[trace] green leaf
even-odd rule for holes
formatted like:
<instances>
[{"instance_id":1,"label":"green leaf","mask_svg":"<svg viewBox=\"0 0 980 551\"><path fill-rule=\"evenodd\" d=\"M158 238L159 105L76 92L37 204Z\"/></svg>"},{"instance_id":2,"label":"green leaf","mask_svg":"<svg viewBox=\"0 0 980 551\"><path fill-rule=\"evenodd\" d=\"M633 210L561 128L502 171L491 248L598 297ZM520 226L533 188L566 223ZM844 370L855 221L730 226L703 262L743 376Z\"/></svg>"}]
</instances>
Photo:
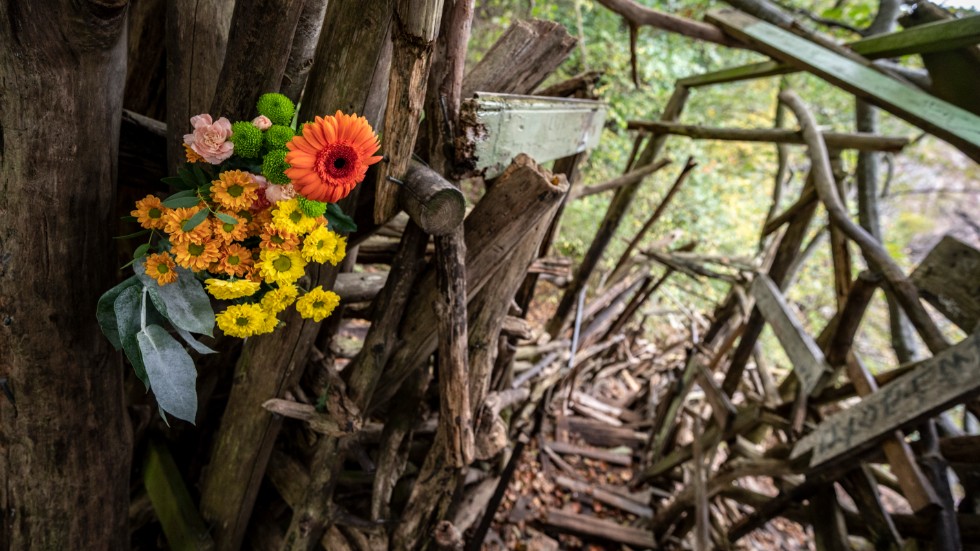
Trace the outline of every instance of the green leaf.
<instances>
[{"instance_id":1,"label":"green leaf","mask_svg":"<svg viewBox=\"0 0 980 551\"><path fill-rule=\"evenodd\" d=\"M192 166L193 173L196 183L196 187L201 187L205 185L210 183L211 179L207 176L203 169L201 168L200 163L194 163Z\"/></svg>"},{"instance_id":2,"label":"green leaf","mask_svg":"<svg viewBox=\"0 0 980 551\"><path fill-rule=\"evenodd\" d=\"M96 316L101 329L103 333L116 350L121 350L122 344L119 335L119 331L118 324L114 308L115 301L120 294L128 288L139 284L139 281L134 275L105 292L100 298L98 302Z\"/></svg>"},{"instance_id":3,"label":"green leaf","mask_svg":"<svg viewBox=\"0 0 980 551\"><path fill-rule=\"evenodd\" d=\"M185 330L180 328L175 328L178 334L186 344L200 354L204 355L217 353L217 352L194 338L192 334Z\"/></svg>"},{"instance_id":4,"label":"green leaf","mask_svg":"<svg viewBox=\"0 0 980 551\"><path fill-rule=\"evenodd\" d=\"M145 261L138 261L133 268L137 276L149 290L151 301L158 311L176 327L194 333L212 336L214 324L214 314L209 298L200 281L195 278L193 272L177 266L178 278L176 282L161 287L155 280L145 273Z\"/></svg>"},{"instance_id":5,"label":"green leaf","mask_svg":"<svg viewBox=\"0 0 980 551\"><path fill-rule=\"evenodd\" d=\"M145 257L151 245L149 243L145 243L137 247L133 254L133 260Z\"/></svg>"},{"instance_id":6,"label":"green leaf","mask_svg":"<svg viewBox=\"0 0 980 551\"><path fill-rule=\"evenodd\" d=\"M178 177L182 179L183 184L181 187L185 189L195 189L198 187L196 184L193 173L186 167L190 165L185 164L185 167L178 169Z\"/></svg>"},{"instance_id":7,"label":"green leaf","mask_svg":"<svg viewBox=\"0 0 980 551\"><path fill-rule=\"evenodd\" d=\"M118 297L113 304L118 325L118 335L121 341L123 350L132 365L137 376L148 390L149 384L139 345L137 341L137 334L142 330L141 315L144 299L144 288L141 284L126 288Z\"/></svg>"},{"instance_id":8,"label":"green leaf","mask_svg":"<svg viewBox=\"0 0 980 551\"><path fill-rule=\"evenodd\" d=\"M197 373L192 359L182 345L163 328L157 325L149 325L138 333L137 338L151 388L161 409L173 416L194 424L197 410L196 379Z\"/></svg>"},{"instance_id":9,"label":"green leaf","mask_svg":"<svg viewBox=\"0 0 980 551\"><path fill-rule=\"evenodd\" d=\"M196 197L196 190L185 190L183 191L176 192L167 197L167 200L172 199L186 197Z\"/></svg>"},{"instance_id":10,"label":"green leaf","mask_svg":"<svg viewBox=\"0 0 980 551\"><path fill-rule=\"evenodd\" d=\"M162 202L163 206L170 208L191 208L196 206L200 203L200 199L195 196L193 197L187 197L169 198Z\"/></svg>"},{"instance_id":11,"label":"green leaf","mask_svg":"<svg viewBox=\"0 0 980 551\"><path fill-rule=\"evenodd\" d=\"M238 224L238 220L234 217L225 213L216 212L215 215L218 219L224 223L231 224Z\"/></svg>"},{"instance_id":12,"label":"green leaf","mask_svg":"<svg viewBox=\"0 0 980 551\"><path fill-rule=\"evenodd\" d=\"M188 189L184 181L181 177L177 176L169 176L161 179L162 182L172 187L179 189Z\"/></svg>"},{"instance_id":13,"label":"green leaf","mask_svg":"<svg viewBox=\"0 0 980 551\"><path fill-rule=\"evenodd\" d=\"M122 240L131 238L147 234L152 230L148 229L144 229L139 231L129 234L121 236L117 236L112 239Z\"/></svg>"},{"instance_id":14,"label":"green leaf","mask_svg":"<svg viewBox=\"0 0 980 551\"><path fill-rule=\"evenodd\" d=\"M336 203L329 203L325 215L328 221L330 229L340 233L348 234L357 231L357 226L353 219L344 213Z\"/></svg>"},{"instance_id":15,"label":"green leaf","mask_svg":"<svg viewBox=\"0 0 980 551\"><path fill-rule=\"evenodd\" d=\"M120 217L121 220L125 222L138 222L138 218L134 216L130 215L128 215Z\"/></svg>"},{"instance_id":16,"label":"green leaf","mask_svg":"<svg viewBox=\"0 0 980 551\"><path fill-rule=\"evenodd\" d=\"M196 213L189 219L182 224L181 229L185 232L190 232L199 225L206 219L208 214L208 210L202 209Z\"/></svg>"}]
</instances>

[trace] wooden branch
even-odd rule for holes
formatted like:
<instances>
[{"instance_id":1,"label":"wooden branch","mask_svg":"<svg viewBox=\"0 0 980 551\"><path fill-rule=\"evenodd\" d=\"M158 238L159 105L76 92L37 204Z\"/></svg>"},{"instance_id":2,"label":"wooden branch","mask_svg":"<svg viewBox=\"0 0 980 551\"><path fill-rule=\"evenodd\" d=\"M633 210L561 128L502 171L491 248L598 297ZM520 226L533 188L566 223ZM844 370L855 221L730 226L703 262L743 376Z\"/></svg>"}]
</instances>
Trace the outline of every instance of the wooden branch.
<instances>
[{"instance_id":1,"label":"wooden branch","mask_svg":"<svg viewBox=\"0 0 980 551\"><path fill-rule=\"evenodd\" d=\"M821 201L825 206L832 221L850 238L860 247L866 259L880 271L925 342L933 353L938 353L949 346L946 340L920 302L916 289L905 276L902 270L876 239L865 230L853 222L843 207L835 185L828 158L827 150L812 115L796 94L791 91L785 91L779 96L796 115L808 145L808 152L811 158L814 183Z\"/></svg>"},{"instance_id":2,"label":"wooden branch","mask_svg":"<svg viewBox=\"0 0 980 551\"><path fill-rule=\"evenodd\" d=\"M716 128L657 121L629 121L627 128L683 136L696 139L731 141L768 142L780 144L806 145L801 131L775 128L767 129ZM834 149L854 149L871 151L900 152L909 142L909 138L862 133L847 133L826 132L822 133L828 147Z\"/></svg>"},{"instance_id":3,"label":"wooden branch","mask_svg":"<svg viewBox=\"0 0 980 551\"><path fill-rule=\"evenodd\" d=\"M338 274L333 290L339 295L343 303L350 303L370 301L376 297L387 281L388 272L364 272L354 273L350 272Z\"/></svg>"},{"instance_id":4,"label":"wooden branch","mask_svg":"<svg viewBox=\"0 0 980 551\"><path fill-rule=\"evenodd\" d=\"M752 48L734 41L720 29L713 25L680 17L650 9L631 0L598 0L602 5L625 18L632 27L643 26L649 26L676 33L693 38L735 48Z\"/></svg>"},{"instance_id":5,"label":"wooden branch","mask_svg":"<svg viewBox=\"0 0 980 551\"><path fill-rule=\"evenodd\" d=\"M350 434L359 430L361 423L360 419L356 417L348 419L335 419L331 416L317 411L313 405L300 403L291 400L279 399L270 399L263 403L262 407L270 412L284 417L303 421L315 432L335 437Z\"/></svg>"},{"instance_id":6,"label":"wooden branch","mask_svg":"<svg viewBox=\"0 0 980 551\"><path fill-rule=\"evenodd\" d=\"M236 0L230 24L226 53L209 113L216 119L220 116L226 116L230 121L251 120L256 114L256 101L263 92L278 92L294 35L305 0Z\"/></svg>"},{"instance_id":7,"label":"wooden branch","mask_svg":"<svg viewBox=\"0 0 980 551\"><path fill-rule=\"evenodd\" d=\"M636 184L640 182L649 175L660 170L672 162L668 159L659 159L653 163L632 171L603 183L598 184L585 187L577 187L570 195L569 200L573 200L605 192L611 190L616 190L622 187Z\"/></svg>"},{"instance_id":8,"label":"wooden branch","mask_svg":"<svg viewBox=\"0 0 980 551\"><path fill-rule=\"evenodd\" d=\"M912 281L926 300L964 331L971 331L980 321L980 288L975 283L980 280L980 251L951 235L946 235L930 252L910 276Z\"/></svg>"},{"instance_id":9,"label":"wooden branch","mask_svg":"<svg viewBox=\"0 0 980 551\"><path fill-rule=\"evenodd\" d=\"M632 465L632 460L631 456L623 454L595 448L584 447L578 446L563 442L548 442L547 446L554 451L560 454L567 455L579 455L579 456L603 461L610 464L628 467Z\"/></svg>"},{"instance_id":10,"label":"wooden branch","mask_svg":"<svg viewBox=\"0 0 980 551\"><path fill-rule=\"evenodd\" d=\"M890 515L882 502L880 493L870 468L866 464L862 465L840 480L841 484L854 501L862 517L865 521L876 545L882 546L886 545L890 548L895 549L901 548L903 542Z\"/></svg>"},{"instance_id":11,"label":"wooden branch","mask_svg":"<svg viewBox=\"0 0 980 551\"><path fill-rule=\"evenodd\" d=\"M305 87L314 62L314 56L324 22L327 6L327 0L304 0L303 4L295 30L279 88L280 93L284 94L295 103L299 103L303 91Z\"/></svg>"},{"instance_id":12,"label":"wooden branch","mask_svg":"<svg viewBox=\"0 0 980 551\"><path fill-rule=\"evenodd\" d=\"M561 475L555 477L555 482L558 486L580 494L586 495L600 502L630 513L645 519L650 519L654 516L651 508L636 501L622 497L621 495L614 493L599 486L589 484Z\"/></svg>"},{"instance_id":13,"label":"wooden branch","mask_svg":"<svg viewBox=\"0 0 980 551\"><path fill-rule=\"evenodd\" d=\"M659 546L648 530L641 529L624 526L616 522L597 519L592 516L569 513L562 511L550 509L544 522L545 526L555 530L572 533L633 546L644 549L655 549Z\"/></svg>"},{"instance_id":14,"label":"wooden branch","mask_svg":"<svg viewBox=\"0 0 980 551\"><path fill-rule=\"evenodd\" d=\"M415 145L427 87L430 58L439 27L443 8L443 0L395 0L395 25L392 30L393 56L391 66L386 113L382 135L386 160L379 167L375 181L376 193L375 198L374 221L379 224L386 222L397 213L398 187L387 178L404 179Z\"/></svg>"},{"instance_id":15,"label":"wooden branch","mask_svg":"<svg viewBox=\"0 0 980 551\"><path fill-rule=\"evenodd\" d=\"M215 544L204 521L199 515L193 500L169 451L164 443L152 437L149 442L143 464L143 481L157 517L161 524L170 548L202 551L216 549Z\"/></svg>"},{"instance_id":16,"label":"wooden branch","mask_svg":"<svg viewBox=\"0 0 980 551\"><path fill-rule=\"evenodd\" d=\"M416 161L412 161L404 178L404 183L399 190L399 202L410 217L422 230L431 235L440 236L449 234L462 223L465 213L465 200L459 188L448 181L435 171Z\"/></svg>"},{"instance_id":17,"label":"wooden branch","mask_svg":"<svg viewBox=\"0 0 980 551\"><path fill-rule=\"evenodd\" d=\"M467 98L480 91L515 94L529 94L555 70L561 62L565 60L575 46L576 40L570 36L564 26L556 22L540 20L518 20L511 25L464 78L462 88L462 98Z\"/></svg>"},{"instance_id":18,"label":"wooden branch","mask_svg":"<svg viewBox=\"0 0 980 551\"><path fill-rule=\"evenodd\" d=\"M536 95L555 97L594 97L594 93L592 89L599 81L602 77L603 73L596 71L586 71L570 78L552 85L546 88L536 91Z\"/></svg>"}]
</instances>

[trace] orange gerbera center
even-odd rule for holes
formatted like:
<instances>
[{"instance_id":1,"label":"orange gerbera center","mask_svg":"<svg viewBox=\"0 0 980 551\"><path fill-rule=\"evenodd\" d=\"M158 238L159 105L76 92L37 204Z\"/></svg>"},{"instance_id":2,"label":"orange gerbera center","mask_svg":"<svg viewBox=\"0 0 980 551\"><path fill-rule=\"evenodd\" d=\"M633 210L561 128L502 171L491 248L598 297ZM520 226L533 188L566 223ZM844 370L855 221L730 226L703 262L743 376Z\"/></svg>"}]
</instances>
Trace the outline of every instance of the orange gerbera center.
<instances>
[{"instance_id":1,"label":"orange gerbera center","mask_svg":"<svg viewBox=\"0 0 980 551\"><path fill-rule=\"evenodd\" d=\"M358 157L357 153L351 146L344 144L333 144L326 147L317 153L314 169L317 174L322 180L335 179L339 180L349 178L355 173Z\"/></svg>"}]
</instances>

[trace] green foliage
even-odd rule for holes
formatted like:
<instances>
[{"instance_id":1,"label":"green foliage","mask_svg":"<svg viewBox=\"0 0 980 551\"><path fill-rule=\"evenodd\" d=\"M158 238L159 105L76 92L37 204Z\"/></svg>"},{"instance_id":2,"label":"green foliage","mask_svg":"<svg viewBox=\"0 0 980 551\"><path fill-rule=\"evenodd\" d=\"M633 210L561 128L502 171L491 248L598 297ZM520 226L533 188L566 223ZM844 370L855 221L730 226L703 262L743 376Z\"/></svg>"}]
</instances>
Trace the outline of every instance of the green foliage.
<instances>
[{"instance_id":1,"label":"green foliage","mask_svg":"<svg viewBox=\"0 0 980 551\"><path fill-rule=\"evenodd\" d=\"M279 149L271 151L264 156L262 166L262 174L270 182L274 184L284 185L290 183L290 178L283 173L289 166L285 159L286 150Z\"/></svg>"},{"instance_id":2,"label":"green foliage","mask_svg":"<svg viewBox=\"0 0 980 551\"><path fill-rule=\"evenodd\" d=\"M261 96L257 103L257 109L260 115L268 117L274 124L281 125L290 125L295 111L295 106L291 100L282 94L276 93L266 93Z\"/></svg>"},{"instance_id":3,"label":"green foliage","mask_svg":"<svg viewBox=\"0 0 980 551\"><path fill-rule=\"evenodd\" d=\"M158 325L147 325L137 335L137 341L145 366L146 376L162 411L193 424L195 422L197 407L196 380L196 370L192 359L183 346L164 329Z\"/></svg>"},{"instance_id":4,"label":"green foliage","mask_svg":"<svg viewBox=\"0 0 980 551\"><path fill-rule=\"evenodd\" d=\"M308 216L314 218L324 215L327 209L327 204L322 202L311 200L301 196L297 196L300 209Z\"/></svg>"},{"instance_id":5,"label":"green foliage","mask_svg":"<svg viewBox=\"0 0 980 551\"><path fill-rule=\"evenodd\" d=\"M232 124L232 135L230 139L234 145L234 153L245 158L254 158L259 156L263 141L263 132L249 121L239 121Z\"/></svg>"},{"instance_id":6,"label":"green foliage","mask_svg":"<svg viewBox=\"0 0 980 551\"><path fill-rule=\"evenodd\" d=\"M353 219L342 211L340 207L335 203L328 203L324 214L328 221L328 227L333 231L344 234L351 233L357 231L357 226Z\"/></svg>"}]
</instances>

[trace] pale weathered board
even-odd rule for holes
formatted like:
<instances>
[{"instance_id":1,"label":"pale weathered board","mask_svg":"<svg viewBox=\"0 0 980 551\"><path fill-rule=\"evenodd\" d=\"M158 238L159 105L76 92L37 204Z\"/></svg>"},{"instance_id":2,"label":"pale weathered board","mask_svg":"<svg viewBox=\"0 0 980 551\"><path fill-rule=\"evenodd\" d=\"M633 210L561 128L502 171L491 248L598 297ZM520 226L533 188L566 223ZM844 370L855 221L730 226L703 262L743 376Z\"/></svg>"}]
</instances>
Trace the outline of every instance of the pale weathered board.
<instances>
[{"instance_id":1,"label":"pale weathered board","mask_svg":"<svg viewBox=\"0 0 980 551\"><path fill-rule=\"evenodd\" d=\"M814 467L864 451L895 431L909 427L954 405L965 401L980 391L980 331L976 331L958 344L921 363L918 367L866 397L860 402L827 418L812 432L797 442L790 458L798 458L812 451L810 466Z\"/></svg>"},{"instance_id":2,"label":"pale weathered board","mask_svg":"<svg viewBox=\"0 0 980 551\"><path fill-rule=\"evenodd\" d=\"M867 60L860 62L825 48L807 39L738 11L725 9L711 12L708 19L736 38L758 46L761 51L781 61L806 70L841 88L886 110L954 145L975 161L980 162L980 117L966 110L941 100L921 90L875 70Z\"/></svg>"},{"instance_id":3,"label":"pale weathered board","mask_svg":"<svg viewBox=\"0 0 980 551\"><path fill-rule=\"evenodd\" d=\"M910 277L922 296L947 317L965 331L972 331L980 322L980 251L951 235L946 235L929 253Z\"/></svg>"},{"instance_id":4,"label":"pale weathered board","mask_svg":"<svg viewBox=\"0 0 980 551\"><path fill-rule=\"evenodd\" d=\"M800 381L803 390L808 396L816 389L825 374L830 375L832 371L818 345L805 331L801 323L790 310L782 294L771 279L763 274L758 274L751 287L751 293L756 301L756 306L769 324L793 365L793 370Z\"/></svg>"},{"instance_id":5,"label":"pale weathered board","mask_svg":"<svg viewBox=\"0 0 980 551\"><path fill-rule=\"evenodd\" d=\"M606 114L606 105L598 101L477 92L473 98L465 101L463 107L465 126L464 135L469 144L465 149L475 162L475 169L488 178L499 176L517 154L524 153L541 163L557 159L594 148L598 144Z\"/></svg>"}]
</instances>

